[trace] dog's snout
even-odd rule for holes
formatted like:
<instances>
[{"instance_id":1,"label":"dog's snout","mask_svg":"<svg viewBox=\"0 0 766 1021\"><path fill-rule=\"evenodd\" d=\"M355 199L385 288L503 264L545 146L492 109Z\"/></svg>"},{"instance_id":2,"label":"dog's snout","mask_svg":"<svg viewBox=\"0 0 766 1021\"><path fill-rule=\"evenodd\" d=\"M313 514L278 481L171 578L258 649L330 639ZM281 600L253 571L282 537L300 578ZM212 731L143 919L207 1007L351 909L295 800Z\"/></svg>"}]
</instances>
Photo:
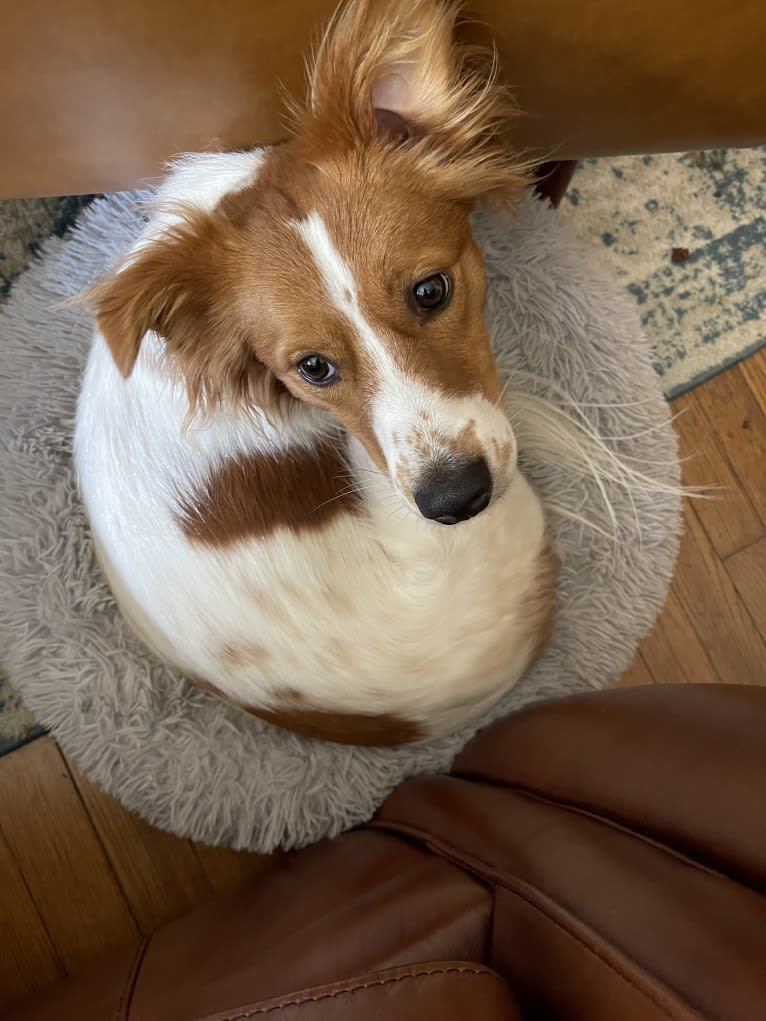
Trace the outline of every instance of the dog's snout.
<instances>
[{"instance_id":1,"label":"dog's snout","mask_svg":"<svg viewBox=\"0 0 766 1021\"><path fill-rule=\"evenodd\" d=\"M486 461L481 457L436 471L430 474L413 494L415 502L424 517L446 525L452 525L472 518L486 508L490 501L492 490L492 478Z\"/></svg>"}]
</instances>

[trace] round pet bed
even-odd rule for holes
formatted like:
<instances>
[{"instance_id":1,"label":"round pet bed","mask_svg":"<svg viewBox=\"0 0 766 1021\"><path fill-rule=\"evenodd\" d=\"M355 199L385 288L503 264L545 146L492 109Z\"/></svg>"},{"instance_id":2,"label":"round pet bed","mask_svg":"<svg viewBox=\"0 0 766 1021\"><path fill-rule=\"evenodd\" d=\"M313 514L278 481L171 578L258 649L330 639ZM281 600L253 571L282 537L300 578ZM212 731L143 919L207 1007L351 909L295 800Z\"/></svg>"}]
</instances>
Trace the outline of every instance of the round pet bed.
<instances>
[{"instance_id":1,"label":"round pet bed","mask_svg":"<svg viewBox=\"0 0 766 1021\"><path fill-rule=\"evenodd\" d=\"M141 226L140 193L99 199L86 211L71 237L51 240L40 261L20 278L0 314L3 507L0 522L3 579L0 597L1 657L8 676L33 712L96 783L153 824L194 839L262 851L305 844L366 820L392 788L408 774L444 770L476 728L439 740L392 749L355 748L305 739L282 731L193 688L151 656L122 620L98 569L72 472L71 447L74 407L91 331L87 312L63 301L86 287L123 250ZM624 671L664 600L675 560L680 526L678 457L668 412L634 308L616 283L590 262L555 211L530 196L514 220L503 214L476 214L475 231L487 259L489 278L487 318L522 450L522 465L545 497L552 541L561 564L554 635L538 662L482 723L534 700L610 685Z\"/></svg>"}]
</instances>

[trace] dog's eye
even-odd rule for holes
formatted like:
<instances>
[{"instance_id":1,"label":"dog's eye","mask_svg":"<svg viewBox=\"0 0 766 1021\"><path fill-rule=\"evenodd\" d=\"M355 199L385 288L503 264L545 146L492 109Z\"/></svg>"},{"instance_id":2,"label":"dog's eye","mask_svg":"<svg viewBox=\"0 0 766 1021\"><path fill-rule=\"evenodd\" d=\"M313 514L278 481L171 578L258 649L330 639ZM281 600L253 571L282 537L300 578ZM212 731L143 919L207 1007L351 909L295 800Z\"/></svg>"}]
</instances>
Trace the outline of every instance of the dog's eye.
<instances>
[{"instance_id":1,"label":"dog's eye","mask_svg":"<svg viewBox=\"0 0 766 1021\"><path fill-rule=\"evenodd\" d=\"M304 380L314 385L323 386L328 384L338 377L338 369L333 363L318 354L312 354L303 358L297 365L297 370Z\"/></svg>"},{"instance_id":2,"label":"dog's eye","mask_svg":"<svg viewBox=\"0 0 766 1021\"><path fill-rule=\"evenodd\" d=\"M437 273L416 283L413 288L413 296L418 307L424 311L431 312L445 305L451 294L451 280L446 274Z\"/></svg>"}]
</instances>

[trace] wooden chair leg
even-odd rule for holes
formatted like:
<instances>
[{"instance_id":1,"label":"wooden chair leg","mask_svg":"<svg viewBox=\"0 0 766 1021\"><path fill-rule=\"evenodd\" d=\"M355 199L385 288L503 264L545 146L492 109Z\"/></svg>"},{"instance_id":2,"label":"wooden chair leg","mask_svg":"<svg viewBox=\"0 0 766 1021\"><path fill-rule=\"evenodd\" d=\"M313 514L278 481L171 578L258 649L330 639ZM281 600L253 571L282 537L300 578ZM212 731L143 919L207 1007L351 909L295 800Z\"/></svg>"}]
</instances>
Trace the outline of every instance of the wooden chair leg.
<instances>
[{"instance_id":1,"label":"wooden chair leg","mask_svg":"<svg viewBox=\"0 0 766 1021\"><path fill-rule=\"evenodd\" d=\"M547 198L555 208L559 205L568 187L577 165L577 160L567 160L565 161L554 161L541 164L536 173L536 184L535 189L540 198Z\"/></svg>"}]
</instances>

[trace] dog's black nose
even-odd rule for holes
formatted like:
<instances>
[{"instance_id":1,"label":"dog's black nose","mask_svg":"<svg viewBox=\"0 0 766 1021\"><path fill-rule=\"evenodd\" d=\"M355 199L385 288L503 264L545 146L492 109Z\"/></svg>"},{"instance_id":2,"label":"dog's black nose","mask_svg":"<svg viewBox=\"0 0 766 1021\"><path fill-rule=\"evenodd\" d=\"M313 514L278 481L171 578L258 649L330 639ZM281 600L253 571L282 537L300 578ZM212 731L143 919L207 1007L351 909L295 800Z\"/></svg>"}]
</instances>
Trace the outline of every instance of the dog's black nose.
<instances>
[{"instance_id":1,"label":"dog's black nose","mask_svg":"<svg viewBox=\"0 0 766 1021\"><path fill-rule=\"evenodd\" d=\"M472 518L486 508L490 501L492 489L492 479L486 461L481 457L458 465L441 469L429 475L414 493L414 500L424 517L446 525L453 525Z\"/></svg>"}]
</instances>

